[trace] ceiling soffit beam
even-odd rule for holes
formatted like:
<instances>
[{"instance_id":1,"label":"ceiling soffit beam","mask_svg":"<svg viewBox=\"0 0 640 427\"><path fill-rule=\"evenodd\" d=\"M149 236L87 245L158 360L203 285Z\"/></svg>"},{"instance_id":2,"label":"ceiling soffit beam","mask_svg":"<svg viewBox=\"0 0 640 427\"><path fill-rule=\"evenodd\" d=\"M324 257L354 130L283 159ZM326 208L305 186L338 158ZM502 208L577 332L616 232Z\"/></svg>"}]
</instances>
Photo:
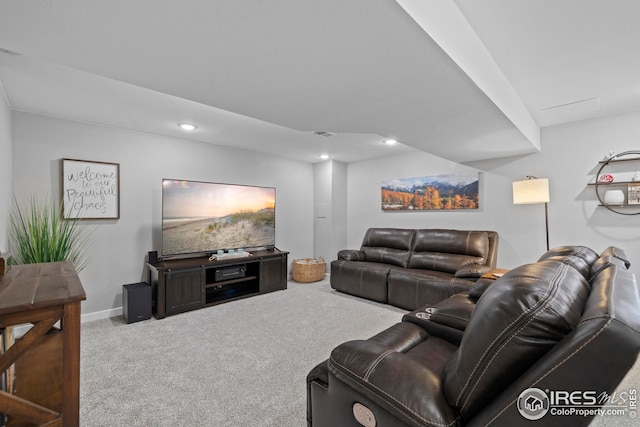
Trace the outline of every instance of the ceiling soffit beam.
<instances>
[{"instance_id":1,"label":"ceiling soffit beam","mask_svg":"<svg viewBox=\"0 0 640 427\"><path fill-rule=\"evenodd\" d=\"M415 21L471 79L505 115L532 145L535 150L540 151L540 127L535 121L522 101L475 32L453 1L395 0Z\"/></svg>"}]
</instances>

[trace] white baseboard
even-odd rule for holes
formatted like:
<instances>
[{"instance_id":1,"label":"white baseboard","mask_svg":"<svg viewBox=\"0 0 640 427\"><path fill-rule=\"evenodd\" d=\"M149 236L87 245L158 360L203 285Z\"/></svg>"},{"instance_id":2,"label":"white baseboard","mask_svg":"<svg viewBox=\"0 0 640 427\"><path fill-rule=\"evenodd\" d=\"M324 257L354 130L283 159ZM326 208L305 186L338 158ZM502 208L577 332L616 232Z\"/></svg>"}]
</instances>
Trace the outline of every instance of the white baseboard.
<instances>
[{"instance_id":1,"label":"white baseboard","mask_svg":"<svg viewBox=\"0 0 640 427\"><path fill-rule=\"evenodd\" d=\"M97 320L106 319L123 315L123 307L114 308L90 313L86 313L81 315L81 323L84 323ZM23 325L16 325L14 331L14 335L21 336L27 331L31 328L32 324L25 324ZM329 278L331 274L325 273L325 279Z\"/></svg>"},{"instance_id":2,"label":"white baseboard","mask_svg":"<svg viewBox=\"0 0 640 427\"><path fill-rule=\"evenodd\" d=\"M122 307L85 314L81 314L81 323L89 322L96 320L105 319L122 315L123 311ZM13 326L13 331L14 337L18 338L23 336L33 325L31 324L21 324ZM59 321L53 326L59 327Z\"/></svg>"},{"instance_id":3,"label":"white baseboard","mask_svg":"<svg viewBox=\"0 0 640 427\"><path fill-rule=\"evenodd\" d=\"M81 317L81 323L89 322L91 321L105 319L118 316L123 315L123 307L119 307L90 313L82 314Z\"/></svg>"}]
</instances>

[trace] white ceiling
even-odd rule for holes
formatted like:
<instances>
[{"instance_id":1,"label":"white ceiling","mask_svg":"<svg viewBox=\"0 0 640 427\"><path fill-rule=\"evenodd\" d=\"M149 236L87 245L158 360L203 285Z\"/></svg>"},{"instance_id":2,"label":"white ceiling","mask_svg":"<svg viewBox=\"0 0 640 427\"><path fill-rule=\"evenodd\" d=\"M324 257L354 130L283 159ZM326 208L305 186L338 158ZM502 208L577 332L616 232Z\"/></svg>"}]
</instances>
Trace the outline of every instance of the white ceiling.
<instances>
[{"instance_id":1,"label":"white ceiling","mask_svg":"<svg viewBox=\"0 0 640 427\"><path fill-rule=\"evenodd\" d=\"M640 56L636 54L640 33L640 2L633 0L495 0L480 2L472 0L439 1L409 0L272 0L268 1L196 0L173 2L114 0L103 2L80 0L15 0L0 2L0 48L21 54L0 53L0 79L12 109L275 154L313 163L320 152L330 152L335 160L350 162L417 149L460 162L537 152L540 127L640 108ZM200 127L189 135L177 128L176 122L194 122ZM381 142L386 137L396 138L403 143L389 148ZM316 130L336 133L331 139L313 134Z\"/></svg>"}]
</instances>

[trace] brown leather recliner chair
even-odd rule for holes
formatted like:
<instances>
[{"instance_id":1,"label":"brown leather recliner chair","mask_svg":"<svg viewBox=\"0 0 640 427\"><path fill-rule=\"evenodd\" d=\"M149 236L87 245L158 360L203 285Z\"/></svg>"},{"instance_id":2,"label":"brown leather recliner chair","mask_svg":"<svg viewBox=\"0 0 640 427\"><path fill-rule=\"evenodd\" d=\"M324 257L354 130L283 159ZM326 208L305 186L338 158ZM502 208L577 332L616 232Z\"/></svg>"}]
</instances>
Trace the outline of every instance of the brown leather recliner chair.
<instances>
[{"instance_id":1,"label":"brown leather recliner chair","mask_svg":"<svg viewBox=\"0 0 640 427\"><path fill-rule=\"evenodd\" d=\"M372 426L507 426L536 425L586 426L595 415L593 409L603 405L635 361L640 349L640 301L637 284L624 253L616 248L609 248L600 255L585 247L561 247L548 252L538 262L513 269L498 280L482 283L468 293L457 295L418 316L419 309L408 315L399 323L367 340L345 342L333 350L329 359L313 369L308 376L308 423L309 427Z\"/></svg>"}]
</instances>

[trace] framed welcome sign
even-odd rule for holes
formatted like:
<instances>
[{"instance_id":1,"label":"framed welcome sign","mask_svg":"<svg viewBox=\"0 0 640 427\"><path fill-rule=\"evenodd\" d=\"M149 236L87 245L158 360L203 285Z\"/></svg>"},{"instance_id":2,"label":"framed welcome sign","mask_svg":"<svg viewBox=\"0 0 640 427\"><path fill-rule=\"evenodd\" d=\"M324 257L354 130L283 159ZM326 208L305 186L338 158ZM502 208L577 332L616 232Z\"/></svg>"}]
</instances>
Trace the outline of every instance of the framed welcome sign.
<instances>
[{"instance_id":1,"label":"framed welcome sign","mask_svg":"<svg viewBox=\"0 0 640 427\"><path fill-rule=\"evenodd\" d=\"M119 164L71 159L62 159L62 198L64 218L71 219L119 219L120 214L119 197Z\"/></svg>"}]
</instances>

